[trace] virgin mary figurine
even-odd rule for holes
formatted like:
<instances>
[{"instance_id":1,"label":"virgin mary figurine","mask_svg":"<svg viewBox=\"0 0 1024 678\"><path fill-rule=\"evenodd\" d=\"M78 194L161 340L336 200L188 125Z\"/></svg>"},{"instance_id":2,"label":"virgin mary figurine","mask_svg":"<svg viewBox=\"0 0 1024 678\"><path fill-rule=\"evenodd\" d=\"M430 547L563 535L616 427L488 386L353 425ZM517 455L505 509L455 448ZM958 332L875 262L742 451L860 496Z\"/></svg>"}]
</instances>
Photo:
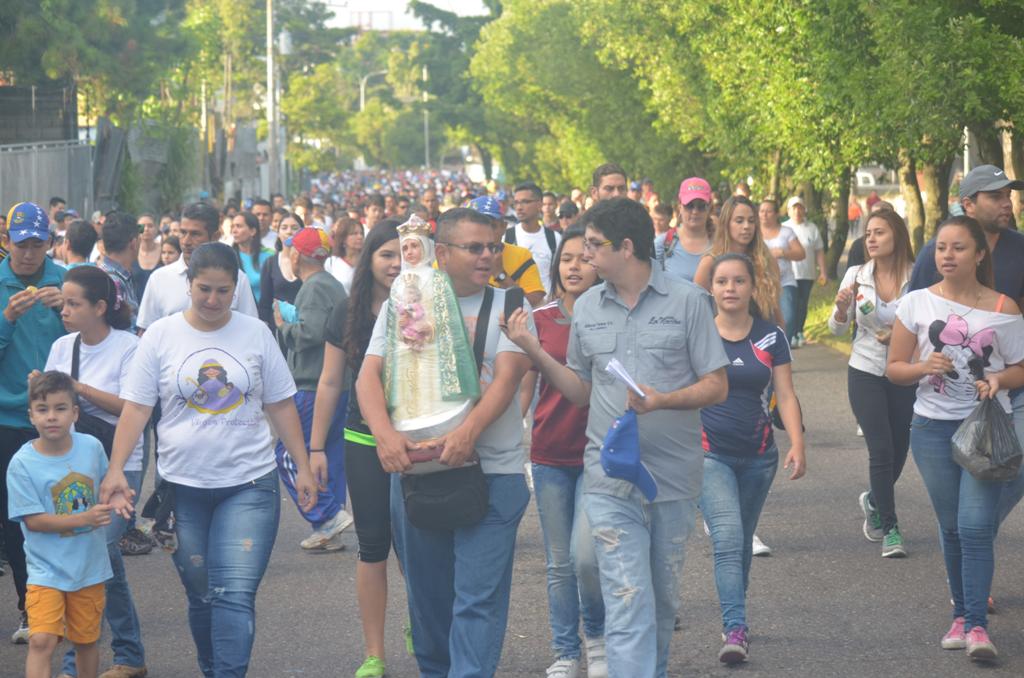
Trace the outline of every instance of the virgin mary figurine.
<instances>
[{"instance_id":1,"label":"virgin mary figurine","mask_svg":"<svg viewBox=\"0 0 1024 678\"><path fill-rule=\"evenodd\" d=\"M383 375L389 411L394 428L415 442L428 442L447 434L462 422L480 395L479 380L475 360L458 302L447 274L434 268L434 249L429 224L415 215L398 227L402 260L401 272L392 285L387 310L387 345Z\"/></svg>"}]
</instances>

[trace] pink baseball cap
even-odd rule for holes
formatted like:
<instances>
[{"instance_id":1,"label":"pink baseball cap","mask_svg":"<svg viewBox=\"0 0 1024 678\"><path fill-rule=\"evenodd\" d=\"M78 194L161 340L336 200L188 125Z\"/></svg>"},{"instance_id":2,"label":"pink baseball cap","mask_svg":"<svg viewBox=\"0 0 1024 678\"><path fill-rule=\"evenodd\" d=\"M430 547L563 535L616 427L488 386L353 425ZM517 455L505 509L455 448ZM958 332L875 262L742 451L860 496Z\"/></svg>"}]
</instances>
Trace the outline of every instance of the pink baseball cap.
<instances>
[{"instance_id":1,"label":"pink baseball cap","mask_svg":"<svg viewBox=\"0 0 1024 678\"><path fill-rule=\"evenodd\" d=\"M707 181L698 177L691 177L683 181L680 185L678 193L678 199L681 205L686 205L693 201L699 199L711 204L712 198L711 187Z\"/></svg>"}]
</instances>

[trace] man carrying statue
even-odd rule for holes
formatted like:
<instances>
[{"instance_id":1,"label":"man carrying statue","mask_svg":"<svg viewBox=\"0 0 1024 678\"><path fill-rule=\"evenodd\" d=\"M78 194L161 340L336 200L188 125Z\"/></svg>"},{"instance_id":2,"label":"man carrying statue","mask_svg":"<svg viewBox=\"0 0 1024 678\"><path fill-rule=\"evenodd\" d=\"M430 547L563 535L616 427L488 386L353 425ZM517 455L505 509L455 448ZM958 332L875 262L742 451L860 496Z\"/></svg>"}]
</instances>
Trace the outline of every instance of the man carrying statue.
<instances>
[{"instance_id":1,"label":"man carrying statue","mask_svg":"<svg viewBox=\"0 0 1024 678\"><path fill-rule=\"evenodd\" d=\"M426 223L414 218L399 228L404 266L378 319L355 389L376 442L383 469L392 475L391 509L395 543L405 573L415 655L422 677L490 677L496 673L506 628L516 532L530 497L523 475L525 457L517 392L531 361L501 333L507 291L488 287L495 257L500 255L487 217L473 210L458 207L439 216L436 232L437 271L432 268L433 248Z\"/></svg>"}]
</instances>

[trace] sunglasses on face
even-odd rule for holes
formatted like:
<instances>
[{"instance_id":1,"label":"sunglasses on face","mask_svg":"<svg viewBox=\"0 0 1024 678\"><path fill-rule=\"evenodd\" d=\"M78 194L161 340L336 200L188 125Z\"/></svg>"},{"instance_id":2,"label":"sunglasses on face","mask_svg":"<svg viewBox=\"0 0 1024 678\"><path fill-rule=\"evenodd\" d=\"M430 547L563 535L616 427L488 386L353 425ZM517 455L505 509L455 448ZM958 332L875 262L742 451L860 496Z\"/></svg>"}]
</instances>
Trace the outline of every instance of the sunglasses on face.
<instances>
[{"instance_id":1,"label":"sunglasses on face","mask_svg":"<svg viewBox=\"0 0 1024 678\"><path fill-rule=\"evenodd\" d=\"M687 204L682 206L685 211L695 211L702 212L708 210L708 205L705 201L699 200L694 200Z\"/></svg>"},{"instance_id":2,"label":"sunglasses on face","mask_svg":"<svg viewBox=\"0 0 1024 678\"><path fill-rule=\"evenodd\" d=\"M504 247L504 243L471 243L467 245L447 242L441 243L443 244L463 250L474 256L479 256L483 254L485 248L492 254L498 254L502 252Z\"/></svg>"}]
</instances>

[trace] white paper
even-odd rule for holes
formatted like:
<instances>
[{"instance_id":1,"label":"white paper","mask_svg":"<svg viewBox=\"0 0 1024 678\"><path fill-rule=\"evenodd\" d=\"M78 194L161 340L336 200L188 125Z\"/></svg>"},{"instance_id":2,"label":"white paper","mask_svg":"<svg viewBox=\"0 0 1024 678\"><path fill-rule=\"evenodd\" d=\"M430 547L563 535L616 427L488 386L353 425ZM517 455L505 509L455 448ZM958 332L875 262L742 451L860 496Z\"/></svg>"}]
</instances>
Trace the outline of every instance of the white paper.
<instances>
[{"instance_id":1,"label":"white paper","mask_svg":"<svg viewBox=\"0 0 1024 678\"><path fill-rule=\"evenodd\" d=\"M641 390L635 381L617 358L611 358L607 364L606 371L624 384L641 398L645 398L646 394Z\"/></svg>"}]
</instances>

